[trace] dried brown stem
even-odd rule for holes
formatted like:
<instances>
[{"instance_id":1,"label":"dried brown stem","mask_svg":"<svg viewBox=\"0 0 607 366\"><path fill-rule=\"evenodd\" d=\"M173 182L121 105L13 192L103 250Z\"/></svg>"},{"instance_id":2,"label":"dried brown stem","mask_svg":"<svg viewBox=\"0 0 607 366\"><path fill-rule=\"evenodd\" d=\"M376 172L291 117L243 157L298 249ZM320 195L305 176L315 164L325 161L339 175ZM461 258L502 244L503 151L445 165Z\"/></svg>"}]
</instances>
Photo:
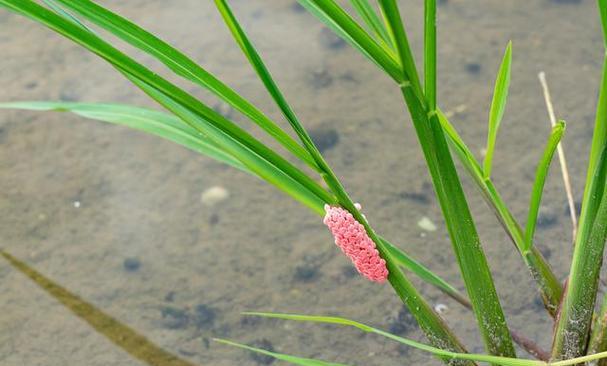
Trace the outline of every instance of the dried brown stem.
<instances>
[{"instance_id":1,"label":"dried brown stem","mask_svg":"<svg viewBox=\"0 0 607 366\"><path fill-rule=\"evenodd\" d=\"M572 234L573 238L572 240L574 243L577 231L577 215L568 170L565 155L562 146L562 142L558 144L557 150L564 184L567 196L572 225ZM556 119L553 106L551 99L549 90L544 72L542 70L538 75L543 91L545 101L550 120L551 126L556 126Z\"/></svg>"}]
</instances>

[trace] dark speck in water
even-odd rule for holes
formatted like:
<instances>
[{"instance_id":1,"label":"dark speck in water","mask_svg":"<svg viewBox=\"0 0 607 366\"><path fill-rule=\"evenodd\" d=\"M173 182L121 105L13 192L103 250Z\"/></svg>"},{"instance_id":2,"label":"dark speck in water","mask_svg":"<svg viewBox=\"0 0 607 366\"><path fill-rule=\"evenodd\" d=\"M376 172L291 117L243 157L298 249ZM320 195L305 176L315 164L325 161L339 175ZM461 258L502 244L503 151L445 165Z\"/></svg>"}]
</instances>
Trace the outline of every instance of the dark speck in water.
<instances>
[{"instance_id":1,"label":"dark speck in water","mask_svg":"<svg viewBox=\"0 0 607 366\"><path fill-rule=\"evenodd\" d=\"M331 128L319 128L310 130L310 136L313 141L316 145L321 153L326 151L336 146L339 141L339 135L337 131Z\"/></svg>"},{"instance_id":2,"label":"dark speck in water","mask_svg":"<svg viewBox=\"0 0 607 366\"><path fill-rule=\"evenodd\" d=\"M176 295L175 291L170 291L165 295L164 300L168 302L173 302L175 299L175 295Z\"/></svg>"},{"instance_id":3,"label":"dark speck in water","mask_svg":"<svg viewBox=\"0 0 607 366\"><path fill-rule=\"evenodd\" d=\"M207 329L212 327L215 321L216 315L216 311L208 305L204 304L200 304L195 307L195 323L198 329Z\"/></svg>"},{"instance_id":4,"label":"dark speck in water","mask_svg":"<svg viewBox=\"0 0 607 366\"><path fill-rule=\"evenodd\" d=\"M346 46L346 42L341 38L334 33L334 32L327 28L323 28L319 36L320 42L326 49L336 50L344 48Z\"/></svg>"},{"instance_id":5,"label":"dark speck in water","mask_svg":"<svg viewBox=\"0 0 607 366\"><path fill-rule=\"evenodd\" d=\"M540 252L544 257L546 259L550 259L552 252L550 248L546 246L540 245L538 245L538 248Z\"/></svg>"},{"instance_id":6,"label":"dark speck in water","mask_svg":"<svg viewBox=\"0 0 607 366\"><path fill-rule=\"evenodd\" d=\"M260 317L252 316L244 316L241 320L240 322L242 326L255 327L260 323L261 319Z\"/></svg>"},{"instance_id":7,"label":"dark speck in water","mask_svg":"<svg viewBox=\"0 0 607 366\"><path fill-rule=\"evenodd\" d=\"M444 5L448 3L448 0L438 0L437 3L439 5Z\"/></svg>"},{"instance_id":8,"label":"dark speck in water","mask_svg":"<svg viewBox=\"0 0 607 366\"><path fill-rule=\"evenodd\" d=\"M581 0L550 0L551 3L558 4L579 4L583 1Z\"/></svg>"},{"instance_id":9,"label":"dark speck in water","mask_svg":"<svg viewBox=\"0 0 607 366\"><path fill-rule=\"evenodd\" d=\"M357 276L358 274L358 272L355 267L351 265L347 265L342 267L342 274L347 278L353 278Z\"/></svg>"},{"instance_id":10,"label":"dark speck in water","mask_svg":"<svg viewBox=\"0 0 607 366\"><path fill-rule=\"evenodd\" d=\"M189 321L189 317L187 313L184 309L175 308L175 307L166 306L161 309L162 323L164 328L171 329L181 329L186 327Z\"/></svg>"},{"instance_id":11,"label":"dark speck in water","mask_svg":"<svg viewBox=\"0 0 607 366\"><path fill-rule=\"evenodd\" d=\"M37 82L33 81L34 82L30 82L25 85L26 88L29 89L34 89L38 84Z\"/></svg>"},{"instance_id":12,"label":"dark speck in water","mask_svg":"<svg viewBox=\"0 0 607 366\"><path fill-rule=\"evenodd\" d=\"M389 326L389 331L394 334L403 335L415 328L415 320L413 316L406 307L402 307L400 311L398 312L397 316L391 319Z\"/></svg>"},{"instance_id":13,"label":"dark speck in water","mask_svg":"<svg viewBox=\"0 0 607 366\"><path fill-rule=\"evenodd\" d=\"M422 192L403 192L399 194L400 198L417 203L422 204L428 204L430 201L428 195Z\"/></svg>"},{"instance_id":14,"label":"dark speck in water","mask_svg":"<svg viewBox=\"0 0 607 366\"><path fill-rule=\"evenodd\" d=\"M214 213L214 214L211 215L209 219L209 224L211 225L215 225L219 223L220 219L219 215Z\"/></svg>"},{"instance_id":15,"label":"dark speck in water","mask_svg":"<svg viewBox=\"0 0 607 366\"><path fill-rule=\"evenodd\" d=\"M259 364L264 365L268 365L272 364L275 360L275 358L267 355L256 353L250 353L250 358ZM271 342L265 338L263 339L255 340L248 345L252 347L259 348L272 352L275 351L273 346Z\"/></svg>"},{"instance_id":16,"label":"dark speck in water","mask_svg":"<svg viewBox=\"0 0 607 366\"><path fill-rule=\"evenodd\" d=\"M304 264L296 267L294 277L295 280L301 282L311 282L317 279L320 275L318 267L314 265L310 264Z\"/></svg>"},{"instance_id":17,"label":"dark speck in water","mask_svg":"<svg viewBox=\"0 0 607 366\"><path fill-rule=\"evenodd\" d=\"M327 70L324 69L312 72L308 78L311 86L315 89L323 89L329 87L333 82L333 78Z\"/></svg>"},{"instance_id":18,"label":"dark speck in water","mask_svg":"<svg viewBox=\"0 0 607 366\"><path fill-rule=\"evenodd\" d=\"M4 142L6 135L6 128L4 127L0 127L0 143Z\"/></svg>"},{"instance_id":19,"label":"dark speck in water","mask_svg":"<svg viewBox=\"0 0 607 366\"><path fill-rule=\"evenodd\" d=\"M537 225L538 228L548 228L553 226L557 224L558 222L558 216L551 211L544 208L541 208L538 216Z\"/></svg>"},{"instance_id":20,"label":"dark speck in water","mask_svg":"<svg viewBox=\"0 0 607 366\"><path fill-rule=\"evenodd\" d=\"M466 64L465 67L466 72L470 74L475 75L479 74L481 70L481 66L480 64L475 62L471 62Z\"/></svg>"},{"instance_id":21,"label":"dark speck in water","mask_svg":"<svg viewBox=\"0 0 607 366\"><path fill-rule=\"evenodd\" d=\"M137 258L132 257L130 258L126 258L123 263L123 265L124 269L128 272L134 272L138 270L141 266L141 261Z\"/></svg>"}]
</instances>

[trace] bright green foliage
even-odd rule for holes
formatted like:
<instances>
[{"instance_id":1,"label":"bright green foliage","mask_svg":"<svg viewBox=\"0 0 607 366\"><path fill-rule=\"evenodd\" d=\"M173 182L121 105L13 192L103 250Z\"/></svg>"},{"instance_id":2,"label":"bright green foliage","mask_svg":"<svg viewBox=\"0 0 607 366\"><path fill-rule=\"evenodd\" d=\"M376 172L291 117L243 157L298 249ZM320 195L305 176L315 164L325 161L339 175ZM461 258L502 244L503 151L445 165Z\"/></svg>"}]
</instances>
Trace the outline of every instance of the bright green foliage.
<instances>
[{"instance_id":1,"label":"bright green foliage","mask_svg":"<svg viewBox=\"0 0 607 366\"><path fill-rule=\"evenodd\" d=\"M390 284L417 320L433 346L402 338L344 318L278 314L255 314L261 316L346 325L383 336L433 354L449 364L473 366L475 361L510 366L565 366L599 359L606 356L605 330L607 307L604 303L595 323L589 350L594 355L584 356L589 335L607 229L607 198L604 194L607 170L607 71L604 72L581 215L567 291L563 298L563 289L547 262L533 245L533 238L544 185L551 160L564 131L564 123L559 123L553 130L537 170L524 232L501 198L491 179L492 163L498 131L505 109L511 73L511 42L507 47L497 76L489 117L487 152L482 167L437 105L436 0L425 0L424 33L424 82L422 86L396 0L378 0L380 15L370 0L349 0L364 25L360 25L336 0L298 0L301 4L374 63L398 85L413 121L446 223L470 301L453 286L377 234L362 213L357 210L347 192L314 144L225 0L215 0L218 10L268 92L300 140L300 144L255 106L183 53L132 22L89 0L43 0L47 8L31 0L0 0L0 5L29 18L59 33L101 57L170 113L116 104L21 102L0 104L0 108L13 108L44 111L68 111L87 118L125 126L162 137L267 181L322 216L324 204L339 205L346 209L363 225L387 264ZM550 363L516 358L510 334L450 151L449 144L514 243L537 283L548 310L555 317L561 297L563 301L557 324L552 356L557 362ZM119 50L86 25L84 21L92 23L158 60L175 74L208 90L240 112L278 142L298 160L293 163L193 96ZM405 275L402 269L410 271L474 311L480 332L489 355L468 354L460 342ZM340 364L295 357L225 341L220 341L301 365L336 366ZM607 0L598 0L604 33L607 39ZM315 175L311 176L297 164L306 164ZM326 189L317 182L319 177L325 180Z\"/></svg>"},{"instance_id":2,"label":"bright green foliage","mask_svg":"<svg viewBox=\"0 0 607 366\"><path fill-rule=\"evenodd\" d=\"M485 159L484 158L483 170L485 179L489 178L491 174L493 155L498 132L505 109L510 81L512 53L512 43L509 42L506 49L502 62L499 69L495 83L493 98L490 110L488 130L488 135Z\"/></svg>"},{"instance_id":3,"label":"bright green foliage","mask_svg":"<svg viewBox=\"0 0 607 366\"><path fill-rule=\"evenodd\" d=\"M554 154L565 130L565 125L564 121L559 121L553 128L550 137L546 146L541 160L537 167L536 176L533 187L530 201L529 210L525 233L525 244L524 251L527 252L531 248L539 211L543 190L548 170Z\"/></svg>"}]
</instances>

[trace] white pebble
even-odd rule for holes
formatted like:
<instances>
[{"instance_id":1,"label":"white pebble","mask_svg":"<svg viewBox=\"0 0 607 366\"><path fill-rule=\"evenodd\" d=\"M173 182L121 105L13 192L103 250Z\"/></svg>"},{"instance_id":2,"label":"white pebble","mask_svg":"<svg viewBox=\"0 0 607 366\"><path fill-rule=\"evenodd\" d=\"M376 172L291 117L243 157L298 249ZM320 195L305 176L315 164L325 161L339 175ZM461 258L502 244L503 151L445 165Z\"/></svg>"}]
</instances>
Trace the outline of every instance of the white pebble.
<instances>
[{"instance_id":1,"label":"white pebble","mask_svg":"<svg viewBox=\"0 0 607 366\"><path fill-rule=\"evenodd\" d=\"M436 225L427 217L425 216L418 221L417 225L424 230L429 231L436 231L437 229Z\"/></svg>"},{"instance_id":2,"label":"white pebble","mask_svg":"<svg viewBox=\"0 0 607 366\"><path fill-rule=\"evenodd\" d=\"M81 206L81 202L79 201L75 201L74 200L73 205L75 208L79 208Z\"/></svg>"},{"instance_id":3,"label":"white pebble","mask_svg":"<svg viewBox=\"0 0 607 366\"><path fill-rule=\"evenodd\" d=\"M211 207L225 200L229 197L229 191L223 187L219 186L213 186L204 191L201 195L201 203L207 206Z\"/></svg>"},{"instance_id":4,"label":"white pebble","mask_svg":"<svg viewBox=\"0 0 607 366\"><path fill-rule=\"evenodd\" d=\"M434 305L434 309L437 313L442 314L449 310L448 309L447 305L441 303Z\"/></svg>"}]
</instances>

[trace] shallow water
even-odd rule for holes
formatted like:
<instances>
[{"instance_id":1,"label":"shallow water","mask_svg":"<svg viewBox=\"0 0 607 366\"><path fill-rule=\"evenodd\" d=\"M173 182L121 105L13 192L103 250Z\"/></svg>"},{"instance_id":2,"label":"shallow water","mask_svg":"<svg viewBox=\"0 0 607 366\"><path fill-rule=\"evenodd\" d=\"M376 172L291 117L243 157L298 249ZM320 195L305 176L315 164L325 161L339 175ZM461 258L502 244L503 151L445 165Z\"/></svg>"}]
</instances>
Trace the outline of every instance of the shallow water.
<instances>
[{"instance_id":1,"label":"shallow water","mask_svg":"<svg viewBox=\"0 0 607 366\"><path fill-rule=\"evenodd\" d=\"M158 138L69 115L0 111L0 247L169 352L195 364L254 365L269 361L210 341L213 336L271 347L278 351L356 365L441 364L426 354L348 329L243 318L239 312L250 310L342 315L421 340L423 336L407 316L398 317L401 306L389 286L373 285L353 274L351 265L332 243L332 238L315 215L263 182ZM461 288L462 284L416 138L396 88L366 59L334 38L319 22L288 0L233 1L232 6L306 126L323 142L326 157L379 232ZM439 5L439 61L440 103L471 148L479 155L486 137L486 122L494 77L507 41L513 39L514 57L511 93L495 156L494 181L514 213L523 221L534 172L550 127L536 73L545 69L558 115L569 122L564 142L576 197L581 197L600 75L602 38L593 0L486 1L446 0ZM0 14L0 101L53 100L119 102L153 107L152 103L101 60L45 29L3 10ZM144 365L80 319L5 261L0 267L0 364L5 365ZM165 1L101 2L172 42L274 117L281 118L233 42L211 1L181 0L178 6ZM548 348L551 324L518 254L468 178L462 176L509 324ZM553 166L547 185L537 241L561 278L566 275L570 256L570 225L558 165ZM427 285L419 285L433 305L446 304L445 318L472 351L483 352L471 313ZM415 52L420 55L422 2L407 1L402 5ZM260 136L244 119L192 85L179 83ZM202 193L218 185L229 192L224 200L211 206L200 201ZM428 233L416 224L426 215L439 229ZM146 63L158 67L147 55L141 58Z\"/></svg>"}]
</instances>

